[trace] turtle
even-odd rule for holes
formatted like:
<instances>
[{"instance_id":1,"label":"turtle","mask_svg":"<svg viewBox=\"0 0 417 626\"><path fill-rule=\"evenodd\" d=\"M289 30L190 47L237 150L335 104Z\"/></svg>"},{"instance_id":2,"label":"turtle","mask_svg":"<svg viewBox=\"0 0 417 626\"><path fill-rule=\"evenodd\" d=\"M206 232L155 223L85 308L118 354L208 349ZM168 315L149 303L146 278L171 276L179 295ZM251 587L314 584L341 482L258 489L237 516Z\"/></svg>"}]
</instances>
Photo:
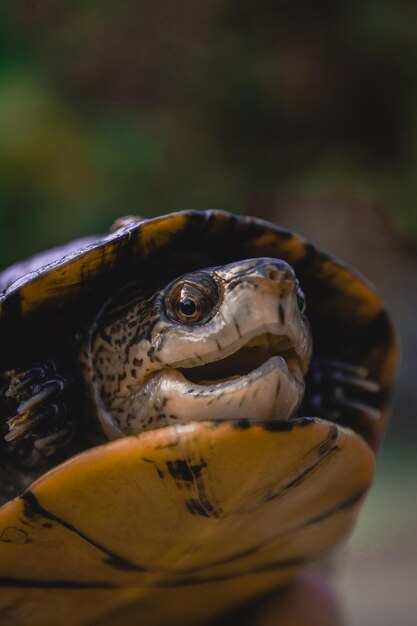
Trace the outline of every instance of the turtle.
<instances>
[{"instance_id":1,"label":"turtle","mask_svg":"<svg viewBox=\"0 0 417 626\"><path fill-rule=\"evenodd\" d=\"M2 505L0 509L0 617L8 626L64 624L68 626L134 624L177 626L202 623L286 583L314 562L322 560L349 535L374 476L375 460L386 426L398 357L396 332L386 308L372 285L353 268L319 249L300 235L257 218L218 211L186 210L148 219L132 216L117 220L109 234L76 240L13 265L0 274L0 465Z\"/></svg>"}]
</instances>

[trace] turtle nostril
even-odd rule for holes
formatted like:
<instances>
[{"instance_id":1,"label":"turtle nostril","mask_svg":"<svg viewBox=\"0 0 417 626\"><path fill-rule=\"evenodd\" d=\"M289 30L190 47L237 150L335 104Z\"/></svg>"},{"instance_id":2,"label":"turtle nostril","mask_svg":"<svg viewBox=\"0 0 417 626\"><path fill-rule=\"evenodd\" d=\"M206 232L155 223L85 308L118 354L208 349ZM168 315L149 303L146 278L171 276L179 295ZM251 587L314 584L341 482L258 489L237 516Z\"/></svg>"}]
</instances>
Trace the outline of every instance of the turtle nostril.
<instances>
[{"instance_id":1,"label":"turtle nostril","mask_svg":"<svg viewBox=\"0 0 417 626\"><path fill-rule=\"evenodd\" d=\"M278 270L274 268L271 268L268 273L268 278L273 281L277 281L280 280L281 274L282 273Z\"/></svg>"},{"instance_id":2,"label":"turtle nostril","mask_svg":"<svg viewBox=\"0 0 417 626\"><path fill-rule=\"evenodd\" d=\"M283 282L286 283L294 285L295 284L295 280L294 273L290 270L286 270L282 277Z\"/></svg>"}]
</instances>

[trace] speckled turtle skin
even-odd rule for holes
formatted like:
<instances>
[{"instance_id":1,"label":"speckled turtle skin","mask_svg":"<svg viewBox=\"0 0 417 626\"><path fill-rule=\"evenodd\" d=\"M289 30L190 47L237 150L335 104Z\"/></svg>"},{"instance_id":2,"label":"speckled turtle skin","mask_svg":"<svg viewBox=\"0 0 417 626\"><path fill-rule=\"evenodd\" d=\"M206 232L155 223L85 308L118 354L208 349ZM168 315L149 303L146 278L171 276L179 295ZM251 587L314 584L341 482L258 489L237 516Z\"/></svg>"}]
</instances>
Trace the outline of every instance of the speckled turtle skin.
<instances>
[{"instance_id":1,"label":"speckled turtle skin","mask_svg":"<svg viewBox=\"0 0 417 626\"><path fill-rule=\"evenodd\" d=\"M67 625L110 624L116 619L127 626L140 620L152 626L196 624L288 581L307 564L324 555L348 535L373 476L374 460L385 430L398 356L396 334L386 308L372 286L357 271L323 252L298 235L261 220L217 211L184 211L148 220L128 220L108 235L76 241L14 265L0 275L0 343L3 369L31 354L34 345L51 345L84 324L85 313L126 282L177 261L194 269L258 257L281 258L293 268L305 294L314 345L313 359L362 367L378 386L378 393L356 392L355 400L370 407L379 417L373 420L362 410L345 411L337 424L326 419L325 413L312 415L307 402L291 422L203 422L182 426L172 426L88 448L39 478L24 493L0 507L0 615L12 626L24 625L30 617L34 625L56 624L64 611L71 616Z\"/></svg>"}]
</instances>

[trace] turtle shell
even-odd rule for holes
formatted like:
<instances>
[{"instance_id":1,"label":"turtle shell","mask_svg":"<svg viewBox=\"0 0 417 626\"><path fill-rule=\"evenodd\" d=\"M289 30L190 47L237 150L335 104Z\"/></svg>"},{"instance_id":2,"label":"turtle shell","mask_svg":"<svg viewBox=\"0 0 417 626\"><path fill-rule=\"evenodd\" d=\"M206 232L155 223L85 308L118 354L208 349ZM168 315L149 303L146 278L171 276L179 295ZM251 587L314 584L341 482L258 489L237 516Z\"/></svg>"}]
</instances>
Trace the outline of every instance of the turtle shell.
<instances>
[{"instance_id":1,"label":"turtle shell","mask_svg":"<svg viewBox=\"0 0 417 626\"><path fill-rule=\"evenodd\" d=\"M383 417L373 421L354 416L346 428L312 415L285 422L198 422L151 431L92 448L59 465L32 484L26 492L0 508L0 615L8 625L112 624L114 620L127 625L139 622L152 626L194 624L287 581L310 562L325 555L349 533L374 473L374 457L384 431L397 356L396 339L390 318L372 286L352 268L322 252L296 234L257 219L215 211L185 211L149 220L131 219L107 236L75 242L8 269L0 279L4 290L0 298L0 349L5 356L18 345L24 350L43 331L59 327L65 317L140 274L144 267L168 264L178 255L214 266L240 259L266 256L283 259L293 267L307 298L315 354L365 366L381 387L373 402Z\"/></svg>"}]
</instances>

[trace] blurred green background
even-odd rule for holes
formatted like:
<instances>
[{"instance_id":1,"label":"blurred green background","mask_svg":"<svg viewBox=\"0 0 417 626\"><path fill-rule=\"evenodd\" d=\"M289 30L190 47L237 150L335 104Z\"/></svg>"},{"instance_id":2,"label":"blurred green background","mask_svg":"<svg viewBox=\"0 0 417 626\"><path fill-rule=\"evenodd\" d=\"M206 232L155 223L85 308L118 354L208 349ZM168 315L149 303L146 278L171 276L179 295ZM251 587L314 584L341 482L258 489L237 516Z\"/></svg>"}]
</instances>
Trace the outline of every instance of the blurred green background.
<instances>
[{"instance_id":1,"label":"blurred green background","mask_svg":"<svg viewBox=\"0 0 417 626\"><path fill-rule=\"evenodd\" d=\"M146 215L188 207L248 211L253 195L286 191L313 196L341 186L360 198L379 203L400 229L417 240L417 7L415 1L395 0L335 2L223 0L151 0L110 2L106 0L2 0L0 7L0 225L0 265L63 239L107 228L115 215L138 211Z\"/></svg>"},{"instance_id":2,"label":"blurred green background","mask_svg":"<svg viewBox=\"0 0 417 626\"><path fill-rule=\"evenodd\" d=\"M2 0L0 7L0 267L46 247L83 235L106 230L116 216L137 212L145 216L186 208L218 208L261 215L295 229L352 262L375 281L394 312L403 339L404 353L395 416L382 459L382 472L355 541L349 580L344 584L351 623L360 626L417 624L417 605L407 585L416 588L417 574L409 565L410 554L417 562L414 447L409 438L417 435L416 407L417 334L415 330L417 259L413 244L417 239L417 3L413 0L327 1L181 0L118 0ZM377 576L392 568L392 577L383 581ZM371 575L363 564L376 563ZM404 595L398 604L396 585Z\"/></svg>"}]
</instances>

